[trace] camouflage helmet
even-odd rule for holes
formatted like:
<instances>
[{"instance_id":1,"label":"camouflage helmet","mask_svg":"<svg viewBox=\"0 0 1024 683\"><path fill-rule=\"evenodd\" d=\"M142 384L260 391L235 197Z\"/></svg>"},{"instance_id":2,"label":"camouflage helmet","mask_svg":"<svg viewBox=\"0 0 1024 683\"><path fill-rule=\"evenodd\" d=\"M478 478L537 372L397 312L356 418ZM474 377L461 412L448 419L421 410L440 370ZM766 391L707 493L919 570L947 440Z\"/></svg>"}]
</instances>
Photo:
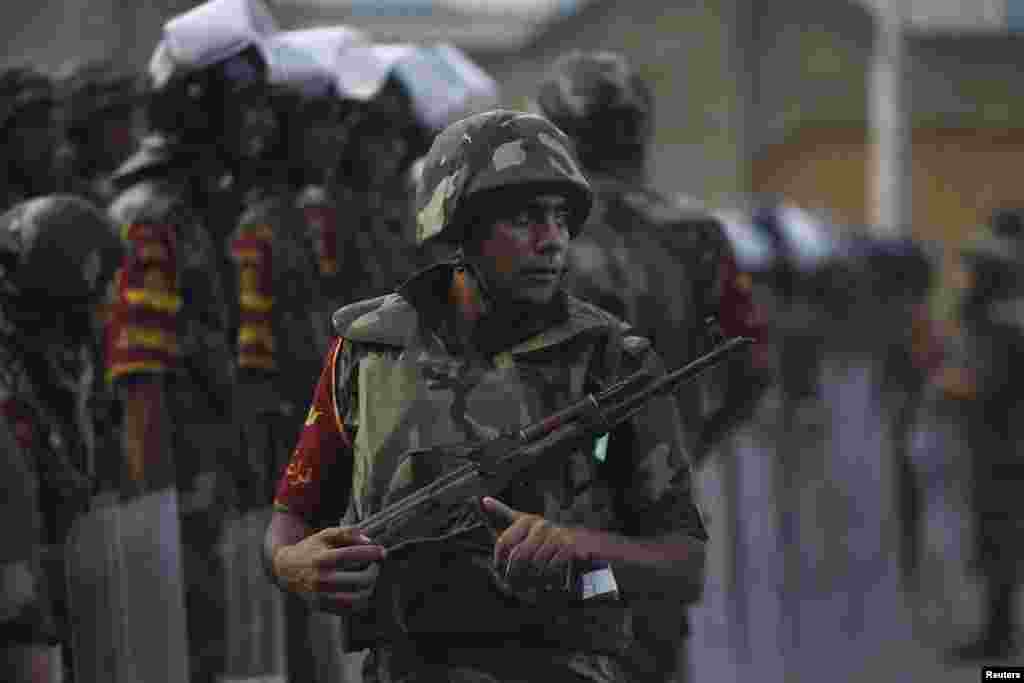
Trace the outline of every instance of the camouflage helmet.
<instances>
[{"instance_id":1,"label":"camouflage helmet","mask_svg":"<svg viewBox=\"0 0 1024 683\"><path fill-rule=\"evenodd\" d=\"M622 55L610 52L585 52L576 50L559 58L542 81L535 99L540 112L551 120L573 139L585 164L592 166L604 160L627 160L642 157L652 133L652 97L648 86Z\"/></svg>"},{"instance_id":2,"label":"camouflage helmet","mask_svg":"<svg viewBox=\"0 0 1024 683\"><path fill-rule=\"evenodd\" d=\"M121 262L123 250L115 228L104 212L88 201L71 195L48 195L21 202L0 216L0 262L3 266L5 283L15 296L34 300L59 301L72 305L96 300L104 294L106 285Z\"/></svg>"},{"instance_id":3,"label":"camouflage helmet","mask_svg":"<svg viewBox=\"0 0 1024 683\"><path fill-rule=\"evenodd\" d=\"M564 195L569 203L571 236L577 235L591 210L592 192L566 135L550 121L538 115L508 110L494 110L465 118L449 126L436 137L424 160L416 198L417 243L433 238L452 243L462 242L477 212L472 208L478 198L498 190L520 188Z\"/></svg>"},{"instance_id":4,"label":"camouflage helmet","mask_svg":"<svg viewBox=\"0 0 1024 683\"><path fill-rule=\"evenodd\" d=\"M66 124L71 129L83 128L97 115L114 108L131 106L136 102L139 92L139 79L135 74L118 69L110 60L100 60L77 64L66 69L60 80L61 96Z\"/></svg>"},{"instance_id":5,"label":"camouflage helmet","mask_svg":"<svg viewBox=\"0 0 1024 683\"><path fill-rule=\"evenodd\" d=\"M54 89L53 82L44 74L30 67L14 67L0 71L0 129L5 128L16 114L24 108L38 104L52 105L54 101Z\"/></svg>"}]
</instances>

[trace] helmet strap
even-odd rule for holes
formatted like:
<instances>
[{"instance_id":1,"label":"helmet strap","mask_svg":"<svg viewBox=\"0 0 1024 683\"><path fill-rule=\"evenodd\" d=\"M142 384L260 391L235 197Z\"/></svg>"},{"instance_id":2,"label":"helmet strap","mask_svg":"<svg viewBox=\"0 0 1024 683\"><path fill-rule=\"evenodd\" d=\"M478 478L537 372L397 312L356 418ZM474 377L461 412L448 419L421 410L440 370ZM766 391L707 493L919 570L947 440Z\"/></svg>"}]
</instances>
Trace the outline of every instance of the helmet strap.
<instances>
[{"instance_id":1,"label":"helmet strap","mask_svg":"<svg viewBox=\"0 0 1024 683\"><path fill-rule=\"evenodd\" d=\"M494 299L482 274L476 266L466 259L464 249L460 246L456 251L454 255L454 265L456 272L468 273L471 284L478 296L478 302L483 314L494 309Z\"/></svg>"}]
</instances>

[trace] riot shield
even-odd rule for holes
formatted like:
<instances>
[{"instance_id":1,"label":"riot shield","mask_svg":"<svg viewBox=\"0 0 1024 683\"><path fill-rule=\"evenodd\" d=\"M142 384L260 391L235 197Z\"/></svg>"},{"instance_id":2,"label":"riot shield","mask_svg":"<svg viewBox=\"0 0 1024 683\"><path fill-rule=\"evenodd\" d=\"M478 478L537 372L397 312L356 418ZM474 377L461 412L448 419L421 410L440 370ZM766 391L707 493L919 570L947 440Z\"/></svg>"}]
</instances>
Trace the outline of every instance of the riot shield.
<instances>
[{"instance_id":1,"label":"riot shield","mask_svg":"<svg viewBox=\"0 0 1024 683\"><path fill-rule=\"evenodd\" d=\"M96 509L77 521L67 541L67 571L69 612L72 630L72 649L76 682L81 683L188 683L189 679L180 530L177 493L172 489L165 489L126 503Z\"/></svg>"},{"instance_id":2,"label":"riot shield","mask_svg":"<svg viewBox=\"0 0 1024 683\"><path fill-rule=\"evenodd\" d=\"M270 508L266 507L241 514L228 520L225 526L221 545L226 583L226 672L221 681L239 683L246 681L263 683L284 682L284 620L282 595L266 576L261 557L263 537L270 517Z\"/></svg>"}]
</instances>

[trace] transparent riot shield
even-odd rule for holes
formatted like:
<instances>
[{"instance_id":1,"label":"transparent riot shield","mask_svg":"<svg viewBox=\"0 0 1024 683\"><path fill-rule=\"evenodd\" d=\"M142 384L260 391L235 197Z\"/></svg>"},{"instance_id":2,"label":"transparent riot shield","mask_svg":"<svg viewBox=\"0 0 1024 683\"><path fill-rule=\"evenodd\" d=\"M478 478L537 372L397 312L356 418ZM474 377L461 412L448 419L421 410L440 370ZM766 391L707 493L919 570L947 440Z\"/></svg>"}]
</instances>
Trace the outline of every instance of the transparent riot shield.
<instances>
[{"instance_id":1,"label":"transparent riot shield","mask_svg":"<svg viewBox=\"0 0 1024 683\"><path fill-rule=\"evenodd\" d=\"M270 516L270 507L265 507L233 517L226 522L221 545L226 583L226 671L222 679L225 683L240 683L247 681L263 683L285 682L284 656L284 625L283 598L277 587L272 584L266 575L261 557L263 538Z\"/></svg>"},{"instance_id":2,"label":"transparent riot shield","mask_svg":"<svg viewBox=\"0 0 1024 683\"><path fill-rule=\"evenodd\" d=\"M94 510L77 522L67 541L67 566L69 610L72 626L72 650L77 683L188 683L189 679L180 531L177 492L167 488L124 504L111 505Z\"/></svg>"}]
</instances>

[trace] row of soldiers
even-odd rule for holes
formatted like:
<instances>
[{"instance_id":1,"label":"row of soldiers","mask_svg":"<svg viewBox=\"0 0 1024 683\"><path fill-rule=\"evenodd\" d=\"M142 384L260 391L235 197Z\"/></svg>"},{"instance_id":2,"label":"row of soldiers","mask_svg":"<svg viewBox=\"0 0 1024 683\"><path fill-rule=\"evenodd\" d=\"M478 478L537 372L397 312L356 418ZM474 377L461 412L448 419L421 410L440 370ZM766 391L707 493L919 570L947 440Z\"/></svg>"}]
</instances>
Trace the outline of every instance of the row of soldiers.
<instances>
[{"instance_id":1,"label":"row of soldiers","mask_svg":"<svg viewBox=\"0 0 1024 683\"><path fill-rule=\"evenodd\" d=\"M29 456L8 458L6 506L42 512L40 530L27 526L4 560L5 629L11 634L10 663L35 674L62 667L82 681L105 669L118 680L181 680L212 681L224 674L251 677L273 673L275 663L237 655L239 636L226 616L241 569L225 559L225 528L241 529L242 565L257 557L264 512L296 440L329 337L329 314L340 305L390 291L420 266L444 255L417 249L411 225L411 171L443 123L418 117L414 89L392 69L370 92L355 93L276 73L270 31L256 27L242 41L208 27L199 43L187 29L254 4L212 0L168 22L143 87L111 70L92 66L57 84L29 69L13 69L0 76L6 173L4 180L4 379L7 450ZM918 304L928 289L927 268L911 247L869 239L845 267L807 268L808 233L791 230L800 218L774 210L755 216L752 230L651 190L645 174L653 107L649 90L620 56L600 52L561 58L536 93L536 108L570 136L595 192L596 207L570 252L573 292L632 322L673 368L701 352L721 333L753 335L763 341L706 385L682 388L677 396L690 450L699 466L737 423L750 418L767 388L780 377L796 396L814 392L807 368L817 338L791 332L814 321L797 315L802 291L826 292L831 309L902 293ZM666 680L679 665L677 655L699 587L681 587L678 596L635 606L637 639L630 658L637 677ZM288 602L288 671L291 680L317 680L314 628L304 605ZM992 622L979 647L986 654L1007 649L1008 606L1017 578L1006 561L991 561ZM973 310L984 310L997 294L986 269L1007 259L974 259ZM937 365L910 325L900 349L914 357L900 364L923 387L921 366ZM118 548L118 575L100 580L88 567L105 551L96 546ZM74 632L121 628L109 653ZM246 628L271 629L272 619L254 610L240 618ZM1005 360L989 365L992 388L1015 356L1004 343ZM982 330L988 318L966 317L981 326L971 340L1009 339ZM997 535L980 556L997 558L1006 541ZM345 27L334 27L338 45L360 41ZM252 593L238 600L272 604L274 597ZM1002 407L1012 386L990 389ZM756 250L766 241L775 257L765 262ZM99 509L102 490L119 504ZM772 351L768 329L787 343ZM864 288L863 273L875 273L880 282ZM981 468L978 481L1002 479ZM163 620L158 632L138 626ZM995 358L992 348L968 357ZM188 650L187 672L176 657ZM1006 520L1000 508L986 519ZM251 650L270 642L253 637ZM108 604L118 592L118 615Z\"/></svg>"},{"instance_id":2,"label":"row of soldiers","mask_svg":"<svg viewBox=\"0 0 1024 683\"><path fill-rule=\"evenodd\" d=\"M428 142L401 85L389 76L368 97L341 97L325 64L320 78L274 74L267 27L247 26L249 10L266 11L260 4L216 0L170 20L143 83L108 64L90 64L54 79L31 68L9 68L0 78L4 112L4 413L25 457L10 449L9 463L21 476L5 478L10 514L41 514L4 567L5 641L11 680L100 680L204 680L275 673L274 669L250 670L261 644L243 636L246 628L271 629L275 621L247 614L228 624L232 589L252 576L252 568L231 566L231 545L246 549L233 564L259 566L260 524L239 521L265 512L299 430L326 345L330 310L345 300L390 290L412 271L411 251L398 246L407 204L405 172ZM290 603L291 680L314 680L305 606ZM239 594L235 603L268 601L269 582L263 594ZM332 37L339 48L356 33L340 26Z\"/></svg>"}]
</instances>

